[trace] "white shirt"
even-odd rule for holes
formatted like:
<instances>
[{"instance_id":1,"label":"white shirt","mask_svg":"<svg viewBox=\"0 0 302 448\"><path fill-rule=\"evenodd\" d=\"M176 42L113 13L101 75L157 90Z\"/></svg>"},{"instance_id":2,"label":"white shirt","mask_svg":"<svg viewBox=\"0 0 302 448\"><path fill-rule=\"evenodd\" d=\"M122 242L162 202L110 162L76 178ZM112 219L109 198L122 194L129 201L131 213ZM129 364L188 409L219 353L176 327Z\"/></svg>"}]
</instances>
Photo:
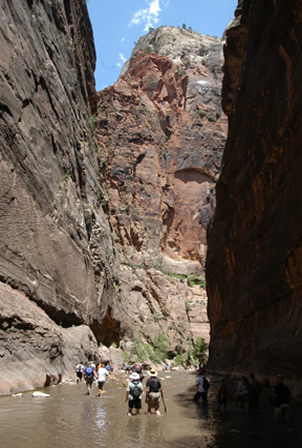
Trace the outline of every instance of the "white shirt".
<instances>
[{"instance_id":1,"label":"white shirt","mask_svg":"<svg viewBox=\"0 0 302 448\"><path fill-rule=\"evenodd\" d=\"M203 386L204 377L203 375L199 377L196 381L196 383L199 387L198 386L198 391L203 393L206 392L206 391Z\"/></svg>"},{"instance_id":2,"label":"white shirt","mask_svg":"<svg viewBox=\"0 0 302 448\"><path fill-rule=\"evenodd\" d=\"M142 394L143 390L143 385L141 381L135 381L135 383L134 383L131 381L129 381L127 388L127 392L129 392L129 399L132 400L133 398L133 396L131 394L131 390L137 385L139 387L140 391L140 395Z\"/></svg>"},{"instance_id":3,"label":"white shirt","mask_svg":"<svg viewBox=\"0 0 302 448\"><path fill-rule=\"evenodd\" d=\"M109 374L107 370L103 367L100 367L97 372L98 378L98 382L105 382L107 378L108 375L109 377Z\"/></svg>"}]
</instances>

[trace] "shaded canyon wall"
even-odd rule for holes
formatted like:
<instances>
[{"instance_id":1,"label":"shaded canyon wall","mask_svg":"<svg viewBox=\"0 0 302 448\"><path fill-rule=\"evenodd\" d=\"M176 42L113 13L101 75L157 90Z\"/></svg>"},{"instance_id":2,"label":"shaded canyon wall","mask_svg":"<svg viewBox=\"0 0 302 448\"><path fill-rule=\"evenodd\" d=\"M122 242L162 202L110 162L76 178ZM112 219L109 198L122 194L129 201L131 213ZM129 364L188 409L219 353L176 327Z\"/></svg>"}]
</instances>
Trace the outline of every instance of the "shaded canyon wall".
<instances>
[{"instance_id":1,"label":"shaded canyon wall","mask_svg":"<svg viewBox=\"0 0 302 448\"><path fill-rule=\"evenodd\" d=\"M211 326L210 369L226 373L246 374L253 371L260 376L272 376L281 372L291 384L295 396L301 396L302 361L298 355L301 351L302 285L301 265L302 259L302 222L301 201L302 143L301 108L302 92L300 78L302 67L301 47L302 39L302 15L301 2L257 0L240 2L235 19L227 31L227 42L225 48L225 74L223 88L223 107L229 118L230 128L223 160L222 174L217 185L217 206L213 223L209 231L208 242L207 273L208 307Z\"/></svg>"}]
</instances>

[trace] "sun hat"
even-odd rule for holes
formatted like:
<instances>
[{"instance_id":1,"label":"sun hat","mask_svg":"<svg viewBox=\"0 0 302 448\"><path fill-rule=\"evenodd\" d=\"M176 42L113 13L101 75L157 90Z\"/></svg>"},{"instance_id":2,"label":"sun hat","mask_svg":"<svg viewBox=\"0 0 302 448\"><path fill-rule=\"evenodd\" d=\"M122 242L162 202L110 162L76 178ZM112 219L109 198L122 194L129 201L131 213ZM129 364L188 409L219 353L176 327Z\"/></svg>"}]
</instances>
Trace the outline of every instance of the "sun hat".
<instances>
[{"instance_id":1,"label":"sun hat","mask_svg":"<svg viewBox=\"0 0 302 448\"><path fill-rule=\"evenodd\" d=\"M140 375L136 372L133 372L130 376L129 378L132 380L138 380L140 379Z\"/></svg>"},{"instance_id":2,"label":"sun hat","mask_svg":"<svg viewBox=\"0 0 302 448\"><path fill-rule=\"evenodd\" d=\"M150 376L157 376L157 373L155 369L153 368L151 368L148 373Z\"/></svg>"}]
</instances>

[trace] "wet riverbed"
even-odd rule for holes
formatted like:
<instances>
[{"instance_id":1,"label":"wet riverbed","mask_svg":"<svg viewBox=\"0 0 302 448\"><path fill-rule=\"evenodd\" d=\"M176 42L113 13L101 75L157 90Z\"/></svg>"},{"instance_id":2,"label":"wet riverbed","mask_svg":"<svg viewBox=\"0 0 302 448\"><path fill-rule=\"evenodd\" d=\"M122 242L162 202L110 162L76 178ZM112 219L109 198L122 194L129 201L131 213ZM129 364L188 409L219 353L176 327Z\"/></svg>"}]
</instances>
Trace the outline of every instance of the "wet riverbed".
<instances>
[{"instance_id":1,"label":"wet riverbed","mask_svg":"<svg viewBox=\"0 0 302 448\"><path fill-rule=\"evenodd\" d=\"M288 422L274 420L272 409L268 403L268 391L263 391L260 404L260 409L254 412L243 410L230 403L225 414L216 413L214 402L215 384L212 384L209 395L209 404L206 408L193 402L195 375L190 373L172 372L160 372L159 376L162 381L166 396L167 414L161 405L162 416L145 414L146 407L145 403L141 415L128 417L125 399L126 389L123 384L123 378L107 381L104 394L102 398L96 396L97 391L94 384L91 396L87 396L85 384L66 384L44 389L46 393L50 394L50 398L33 398L30 392L23 394L22 398L8 396L0 398L0 448L79 448L85 445L92 447L131 448L171 447L202 448L302 448L302 406L293 403L291 407L291 416Z\"/></svg>"}]
</instances>

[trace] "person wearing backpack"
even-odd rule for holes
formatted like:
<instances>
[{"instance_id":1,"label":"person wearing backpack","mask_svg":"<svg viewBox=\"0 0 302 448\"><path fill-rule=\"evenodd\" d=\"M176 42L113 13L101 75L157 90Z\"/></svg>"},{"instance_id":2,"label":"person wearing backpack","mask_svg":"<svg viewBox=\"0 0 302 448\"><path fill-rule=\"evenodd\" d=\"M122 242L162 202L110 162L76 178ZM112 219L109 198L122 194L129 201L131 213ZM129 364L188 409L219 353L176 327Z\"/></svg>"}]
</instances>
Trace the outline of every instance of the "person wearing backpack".
<instances>
[{"instance_id":1,"label":"person wearing backpack","mask_svg":"<svg viewBox=\"0 0 302 448\"><path fill-rule=\"evenodd\" d=\"M149 373L150 377L147 381L146 384L146 400L145 400L148 405L148 414L152 414L152 409L154 409L156 414L160 416L159 405L160 407L160 396L164 397L163 396L163 391L160 380L157 377L157 373L154 368L151 368L148 373Z\"/></svg>"},{"instance_id":2,"label":"person wearing backpack","mask_svg":"<svg viewBox=\"0 0 302 448\"><path fill-rule=\"evenodd\" d=\"M202 402L206 404L207 403L207 399L208 391L210 387L210 384L208 380L205 376L203 372L197 379L196 382L197 391L194 396L193 401L198 402L199 399L202 398Z\"/></svg>"},{"instance_id":3,"label":"person wearing backpack","mask_svg":"<svg viewBox=\"0 0 302 448\"><path fill-rule=\"evenodd\" d=\"M134 415L132 413L133 408L137 409L136 410L136 414L140 414L141 404L141 395L143 392L143 387L142 383L140 379L140 375L136 372L134 372L130 375L129 380L130 380L127 387L126 396L126 403L128 400L128 416Z\"/></svg>"},{"instance_id":4,"label":"person wearing backpack","mask_svg":"<svg viewBox=\"0 0 302 448\"><path fill-rule=\"evenodd\" d=\"M82 380L84 369L85 368L83 364L80 362L76 367L76 375L77 377L76 382L82 381Z\"/></svg>"},{"instance_id":5,"label":"person wearing backpack","mask_svg":"<svg viewBox=\"0 0 302 448\"><path fill-rule=\"evenodd\" d=\"M95 378L96 378L95 370L95 366L89 360L87 367L86 367L84 372L86 384L87 386L87 395L91 395L91 387Z\"/></svg>"}]
</instances>

